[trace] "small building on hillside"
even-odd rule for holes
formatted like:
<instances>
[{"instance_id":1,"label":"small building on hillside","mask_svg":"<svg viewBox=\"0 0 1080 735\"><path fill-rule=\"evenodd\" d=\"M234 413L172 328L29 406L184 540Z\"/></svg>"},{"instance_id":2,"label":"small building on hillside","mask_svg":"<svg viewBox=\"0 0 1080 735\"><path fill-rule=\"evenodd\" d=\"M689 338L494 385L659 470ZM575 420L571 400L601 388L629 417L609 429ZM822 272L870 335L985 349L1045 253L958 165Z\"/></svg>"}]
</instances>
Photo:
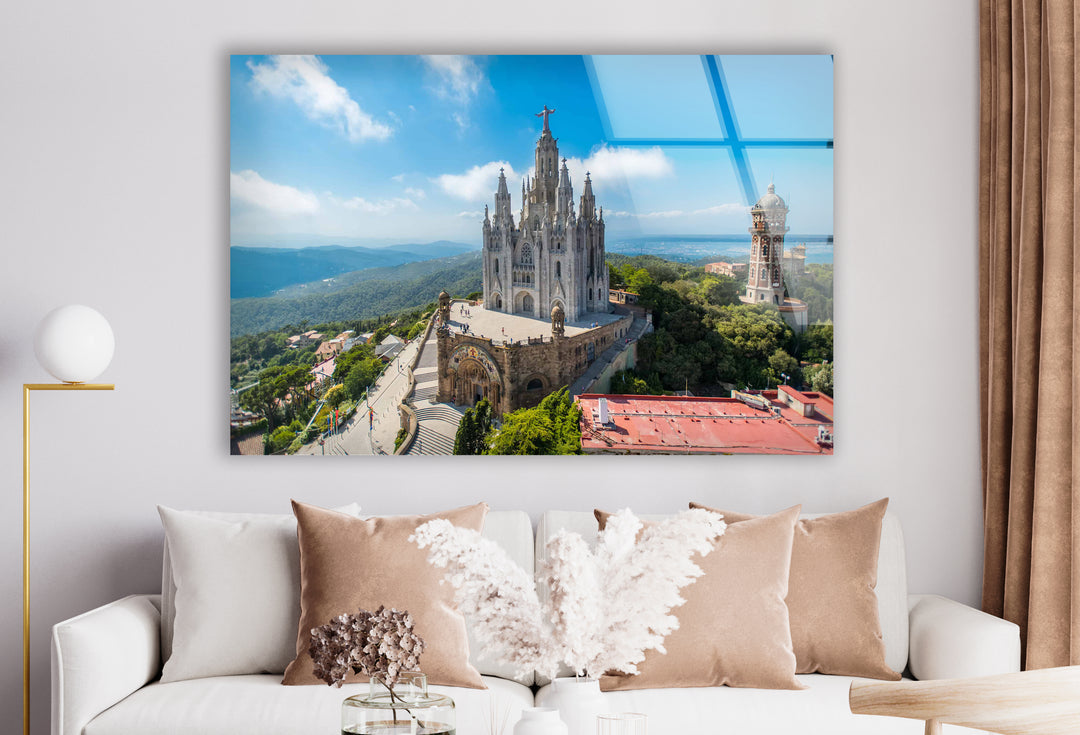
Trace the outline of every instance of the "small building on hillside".
<instances>
[{"instance_id":1,"label":"small building on hillside","mask_svg":"<svg viewBox=\"0 0 1080 735\"><path fill-rule=\"evenodd\" d=\"M401 339L390 333L375 349L375 355L385 362L391 362L404 348L404 343Z\"/></svg>"},{"instance_id":2,"label":"small building on hillside","mask_svg":"<svg viewBox=\"0 0 1080 735\"><path fill-rule=\"evenodd\" d=\"M708 264L704 266L705 272L731 277L733 278L746 275L748 268L748 264L744 263L720 261Z\"/></svg>"},{"instance_id":3,"label":"small building on hillside","mask_svg":"<svg viewBox=\"0 0 1080 735\"><path fill-rule=\"evenodd\" d=\"M321 361L335 357L343 351L344 347L344 340L336 337L335 339L326 341L320 344L315 354L317 360Z\"/></svg>"}]
</instances>

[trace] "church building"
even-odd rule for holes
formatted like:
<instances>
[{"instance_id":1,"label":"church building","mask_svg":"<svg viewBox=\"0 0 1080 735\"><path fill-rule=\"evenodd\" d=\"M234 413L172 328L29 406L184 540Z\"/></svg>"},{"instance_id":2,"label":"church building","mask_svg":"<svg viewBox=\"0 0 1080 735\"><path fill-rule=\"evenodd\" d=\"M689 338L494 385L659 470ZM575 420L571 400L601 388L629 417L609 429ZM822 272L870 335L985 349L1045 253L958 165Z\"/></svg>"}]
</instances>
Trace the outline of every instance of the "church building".
<instances>
[{"instance_id":1,"label":"church building","mask_svg":"<svg viewBox=\"0 0 1080 735\"><path fill-rule=\"evenodd\" d=\"M483 290L485 309L546 319L556 306L560 306L567 322L577 321L589 313L607 313L610 309L608 298L608 274L605 259L603 208L597 209L589 175L585 175L584 188L575 214L572 185L565 157L560 161L557 139L553 138L549 125L549 115L556 110L545 107L538 115L543 117L543 129L535 149L535 176L522 182L522 202L517 218L513 212L505 174L500 171L493 218L486 207L483 228Z\"/></svg>"},{"instance_id":2,"label":"church building","mask_svg":"<svg viewBox=\"0 0 1080 735\"><path fill-rule=\"evenodd\" d=\"M608 351L632 350L640 333L651 326L640 309L610 303L602 210L597 208L588 173L576 211L568 169L548 126L552 110L545 107L537 116L543 118L543 128L535 150L535 175L523 182L521 207L515 216L504 172L500 171L493 215L486 209L483 224L483 301L475 304L452 300L445 291L439 295L437 330L439 380L436 401L468 406L487 398L498 415L538 404L546 395L566 385L580 393L597 381L588 369Z\"/></svg>"}]
</instances>

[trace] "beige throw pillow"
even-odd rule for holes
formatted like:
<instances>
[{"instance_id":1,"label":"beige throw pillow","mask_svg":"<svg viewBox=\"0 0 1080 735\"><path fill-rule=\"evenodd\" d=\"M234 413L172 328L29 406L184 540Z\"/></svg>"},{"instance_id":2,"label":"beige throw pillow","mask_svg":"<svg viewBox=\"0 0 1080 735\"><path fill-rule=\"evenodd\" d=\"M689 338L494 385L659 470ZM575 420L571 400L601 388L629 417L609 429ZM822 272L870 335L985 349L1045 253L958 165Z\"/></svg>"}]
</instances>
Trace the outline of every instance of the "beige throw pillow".
<instances>
[{"instance_id":1,"label":"beige throw pillow","mask_svg":"<svg viewBox=\"0 0 1080 735\"><path fill-rule=\"evenodd\" d=\"M889 502L886 498L855 510L800 520L796 523L787 599L792 639L799 673L820 673L892 680L899 680L901 676L886 665L876 592L878 559L882 520ZM729 524L728 533L756 516L718 510ZM711 509L692 502L689 507Z\"/></svg>"},{"instance_id":2,"label":"beige throw pillow","mask_svg":"<svg viewBox=\"0 0 1080 735\"><path fill-rule=\"evenodd\" d=\"M804 689L795 678L795 662L785 601L794 528L801 507L797 506L780 513L729 527L708 555L694 559L705 573L681 591L686 603L671 610L681 624L664 640L665 654L649 650L636 675L604 675L600 681L602 691L656 688L727 686L772 689ZM602 531L608 514L595 511Z\"/></svg>"},{"instance_id":3,"label":"beige throw pillow","mask_svg":"<svg viewBox=\"0 0 1080 735\"><path fill-rule=\"evenodd\" d=\"M469 663L469 650L464 619L454 604L452 586L440 583L444 572L428 563L426 553L408 540L418 526L433 519L449 519L454 525L481 531L488 508L484 503L436 514L359 519L337 512L293 501L293 509L297 519L300 554L300 620L296 641L296 658L286 667L284 685L323 684L313 673L313 664L309 654L310 631L344 613L355 613L358 609L376 610L380 605L410 612L415 621L415 631L426 643L419 665L431 684L477 688L485 688L478 671ZM350 676L346 682L367 681L363 676Z\"/></svg>"}]
</instances>

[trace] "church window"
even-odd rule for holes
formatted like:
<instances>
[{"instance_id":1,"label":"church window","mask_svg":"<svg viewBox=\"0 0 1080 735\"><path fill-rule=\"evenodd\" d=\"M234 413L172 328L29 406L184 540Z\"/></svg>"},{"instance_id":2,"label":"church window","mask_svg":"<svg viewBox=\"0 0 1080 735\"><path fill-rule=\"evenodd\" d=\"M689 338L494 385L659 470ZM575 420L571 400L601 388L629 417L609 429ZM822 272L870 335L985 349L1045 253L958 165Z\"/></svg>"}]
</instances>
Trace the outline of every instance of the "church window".
<instances>
[{"instance_id":1,"label":"church window","mask_svg":"<svg viewBox=\"0 0 1080 735\"><path fill-rule=\"evenodd\" d=\"M519 254L521 264L525 266L531 266L533 263L533 259L531 245L528 243L524 243Z\"/></svg>"},{"instance_id":2,"label":"church window","mask_svg":"<svg viewBox=\"0 0 1080 735\"><path fill-rule=\"evenodd\" d=\"M767 279L768 275L767 273L767 269L763 266L760 271L760 279Z\"/></svg>"},{"instance_id":3,"label":"church window","mask_svg":"<svg viewBox=\"0 0 1080 735\"><path fill-rule=\"evenodd\" d=\"M767 243L763 243L761 251L761 257L764 258L768 258L768 245Z\"/></svg>"},{"instance_id":4,"label":"church window","mask_svg":"<svg viewBox=\"0 0 1080 735\"><path fill-rule=\"evenodd\" d=\"M538 378L535 378L529 382L526 387L527 390L538 390L542 389L543 385L542 381Z\"/></svg>"},{"instance_id":5,"label":"church window","mask_svg":"<svg viewBox=\"0 0 1080 735\"><path fill-rule=\"evenodd\" d=\"M495 260L494 266L494 270L495 274L499 274L499 261Z\"/></svg>"},{"instance_id":6,"label":"church window","mask_svg":"<svg viewBox=\"0 0 1080 735\"><path fill-rule=\"evenodd\" d=\"M556 278L561 278L561 262L557 261L555 265L555 274Z\"/></svg>"}]
</instances>

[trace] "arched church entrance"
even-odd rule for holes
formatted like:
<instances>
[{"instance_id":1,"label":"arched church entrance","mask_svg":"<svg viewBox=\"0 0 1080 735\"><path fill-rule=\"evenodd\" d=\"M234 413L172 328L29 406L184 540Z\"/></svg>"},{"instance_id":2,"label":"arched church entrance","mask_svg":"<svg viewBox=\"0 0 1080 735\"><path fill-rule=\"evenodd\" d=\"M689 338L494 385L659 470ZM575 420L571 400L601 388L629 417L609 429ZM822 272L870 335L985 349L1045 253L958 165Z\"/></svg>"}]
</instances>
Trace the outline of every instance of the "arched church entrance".
<instances>
[{"instance_id":1,"label":"arched church entrance","mask_svg":"<svg viewBox=\"0 0 1080 735\"><path fill-rule=\"evenodd\" d=\"M499 384L492 381L488 372L481 363L473 359L465 359L459 364L454 384L454 397L453 402L458 405L474 406L481 400L487 398L495 410L500 410L501 391Z\"/></svg>"},{"instance_id":2,"label":"arched church entrance","mask_svg":"<svg viewBox=\"0 0 1080 735\"><path fill-rule=\"evenodd\" d=\"M516 304L515 313L533 316L535 307L535 299L529 292L519 292L516 298Z\"/></svg>"}]
</instances>

